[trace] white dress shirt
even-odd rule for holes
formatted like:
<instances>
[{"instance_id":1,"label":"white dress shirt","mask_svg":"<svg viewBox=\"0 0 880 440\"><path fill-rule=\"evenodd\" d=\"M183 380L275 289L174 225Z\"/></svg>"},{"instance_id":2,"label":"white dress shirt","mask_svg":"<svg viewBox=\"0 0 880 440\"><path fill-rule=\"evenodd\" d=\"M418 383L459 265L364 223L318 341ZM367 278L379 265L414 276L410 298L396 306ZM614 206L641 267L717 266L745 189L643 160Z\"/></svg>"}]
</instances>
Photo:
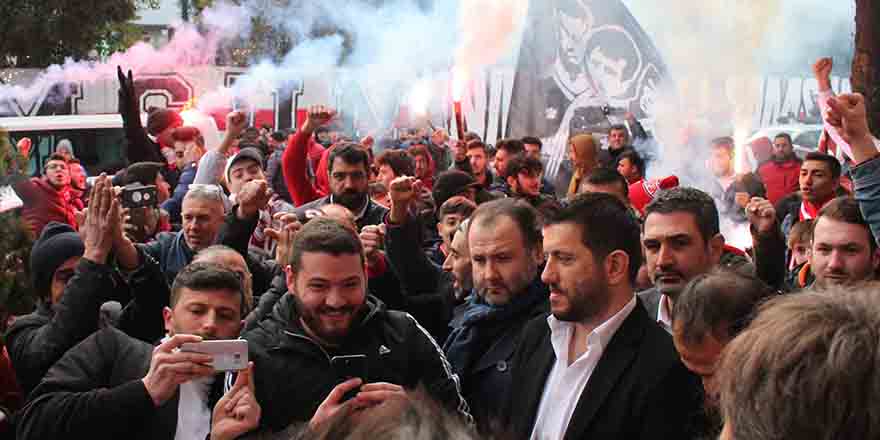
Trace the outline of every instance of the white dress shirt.
<instances>
[{"instance_id":1,"label":"white dress shirt","mask_svg":"<svg viewBox=\"0 0 880 440\"><path fill-rule=\"evenodd\" d=\"M209 376L184 383L179 386L178 413L175 436L175 440L205 440L210 432L213 408L208 407L209 396L215 377ZM160 342L166 342L171 337L166 335Z\"/></svg>"},{"instance_id":2,"label":"white dress shirt","mask_svg":"<svg viewBox=\"0 0 880 440\"><path fill-rule=\"evenodd\" d=\"M667 295L661 293L658 305L657 322L667 333L672 334L672 320L670 312L671 306L668 299Z\"/></svg>"},{"instance_id":3,"label":"white dress shirt","mask_svg":"<svg viewBox=\"0 0 880 440\"><path fill-rule=\"evenodd\" d=\"M556 361L547 379L531 437L532 440L552 440L563 439L574 411L589 380L605 349L618 329L636 306L637 302L635 297L617 313L592 331L587 338L587 349L580 357L569 365L569 351L570 341L574 334L575 323L559 321L552 314L547 318L551 333L551 343L556 357Z\"/></svg>"},{"instance_id":4,"label":"white dress shirt","mask_svg":"<svg viewBox=\"0 0 880 440\"><path fill-rule=\"evenodd\" d=\"M201 378L179 385L178 417L175 436L175 440L204 440L210 432L212 412L212 408L208 408L208 399L214 379L213 375L212 377Z\"/></svg>"}]
</instances>

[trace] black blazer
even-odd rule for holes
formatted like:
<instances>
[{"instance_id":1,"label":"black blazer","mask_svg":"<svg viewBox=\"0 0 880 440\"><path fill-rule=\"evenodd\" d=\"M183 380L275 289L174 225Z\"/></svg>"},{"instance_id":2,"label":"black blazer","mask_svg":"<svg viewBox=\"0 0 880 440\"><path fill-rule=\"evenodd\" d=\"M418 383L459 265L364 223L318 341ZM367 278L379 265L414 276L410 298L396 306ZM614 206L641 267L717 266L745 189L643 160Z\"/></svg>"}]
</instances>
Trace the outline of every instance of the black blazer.
<instances>
[{"instance_id":1,"label":"black blazer","mask_svg":"<svg viewBox=\"0 0 880 440\"><path fill-rule=\"evenodd\" d=\"M700 380L683 366L668 334L649 317L643 306L639 303L624 321L604 351L579 400L566 431L565 439L642 439L651 440L696 438L704 427L702 416L702 390ZM506 414L507 425L518 438L529 438L534 427L545 384L556 359L551 343L551 333L545 315L531 321L525 329L513 363L513 384Z\"/></svg>"}]
</instances>

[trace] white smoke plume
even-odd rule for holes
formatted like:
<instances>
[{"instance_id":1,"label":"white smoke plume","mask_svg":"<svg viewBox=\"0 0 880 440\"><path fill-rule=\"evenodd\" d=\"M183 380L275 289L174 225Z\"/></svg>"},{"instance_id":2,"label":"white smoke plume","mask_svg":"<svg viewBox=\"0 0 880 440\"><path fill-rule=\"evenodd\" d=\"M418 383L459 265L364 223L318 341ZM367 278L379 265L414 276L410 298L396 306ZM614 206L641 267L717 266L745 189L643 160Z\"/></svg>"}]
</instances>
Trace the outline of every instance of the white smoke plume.
<instances>
[{"instance_id":1,"label":"white smoke plume","mask_svg":"<svg viewBox=\"0 0 880 440\"><path fill-rule=\"evenodd\" d=\"M656 43L668 65L675 87L662 93L655 110L655 134L664 146L658 157L648 168L653 177L677 173L684 184L707 190L716 183L706 163L710 153L709 140L719 136L732 135L738 141L744 140L757 128L754 124L761 99L761 77L770 74L811 76L810 64L827 49L847 53L847 47L832 48L830 42L851 40L852 34L846 35L854 16L854 1L830 2L819 0L707 0L696 2L689 0L623 0ZM725 218L723 231L729 240L740 246L750 242L749 234L735 228ZM738 171L748 171L744 149L740 146L737 159ZM841 55L837 65L848 64L850 60Z\"/></svg>"},{"instance_id":2,"label":"white smoke plume","mask_svg":"<svg viewBox=\"0 0 880 440\"><path fill-rule=\"evenodd\" d=\"M370 85L369 103L374 114L385 116L377 128L386 128L395 105L408 101L415 91L419 94L419 112L445 100L445 90L425 87L439 77L445 77L453 66L463 66L470 72L476 72L512 54L527 8L526 0L481 0L437 1L431 6L412 0L394 0L377 3L369 0L331 1L295 0L284 6L263 0L245 0L241 6L252 14L258 14L276 29L283 30L296 45L281 61L259 60L229 88L208 93L199 99L198 107L203 110L228 106L230 101L280 89L299 79L310 77L332 78L345 89L355 82ZM335 30L330 35L326 32L315 38L315 30ZM340 95L354 95L356 91L343 91Z\"/></svg>"},{"instance_id":3,"label":"white smoke plume","mask_svg":"<svg viewBox=\"0 0 880 440\"><path fill-rule=\"evenodd\" d=\"M77 82L93 82L116 78L118 65L127 70L132 70L134 74L170 72L189 67L208 65L213 63L219 48L224 42L240 34L249 32L250 19L247 10L221 1L217 6L207 11L203 18L202 30L190 24L180 23L174 27L174 37L164 46L158 49L144 42L137 43L125 51L111 55L105 62L83 61L68 59L61 65L51 65L26 86L16 85L0 85L0 111L9 110L2 107L12 98L29 101L54 85ZM62 99L67 96L61 95L51 98Z\"/></svg>"}]
</instances>

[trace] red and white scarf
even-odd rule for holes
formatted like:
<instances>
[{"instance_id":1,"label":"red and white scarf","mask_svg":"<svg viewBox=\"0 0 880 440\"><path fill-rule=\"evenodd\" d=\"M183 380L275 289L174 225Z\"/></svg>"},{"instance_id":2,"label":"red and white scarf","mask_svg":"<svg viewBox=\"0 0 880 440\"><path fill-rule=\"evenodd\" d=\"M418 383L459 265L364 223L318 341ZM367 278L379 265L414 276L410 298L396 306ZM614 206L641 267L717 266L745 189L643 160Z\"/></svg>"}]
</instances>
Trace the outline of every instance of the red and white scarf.
<instances>
[{"instance_id":1,"label":"red and white scarf","mask_svg":"<svg viewBox=\"0 0 880 440\"><path fill-rule=\"evenodd\" d=\"M800 207L799 214L799 221L813 220L817 217L821 207L817 207L813 204L807 200L803 200Z\"/></svg>"}]
</instances>

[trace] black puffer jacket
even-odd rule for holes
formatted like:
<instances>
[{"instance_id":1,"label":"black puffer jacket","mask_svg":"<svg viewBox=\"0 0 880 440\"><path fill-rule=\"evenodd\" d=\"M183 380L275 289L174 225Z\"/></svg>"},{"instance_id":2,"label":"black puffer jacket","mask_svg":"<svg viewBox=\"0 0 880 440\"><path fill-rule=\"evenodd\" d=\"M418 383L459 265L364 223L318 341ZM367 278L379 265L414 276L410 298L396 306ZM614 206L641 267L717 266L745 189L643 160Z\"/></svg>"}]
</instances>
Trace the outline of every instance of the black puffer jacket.
<instances>
[{"instance_id":1,"label":"black puffer jacket","mask_svg":"<svg viewBox=\"0 0 880 440\"><path fill-rule=\"evenodd\" d=\"M322 346L308 336L301 325L295 299L288 293L277 303L271 315L243 335L249 342L250 355L254 361L257 398L262 407L261 425L277 432L293 423L301 423L310 420L317 408L335 386L343 381L331 368L332 356L366 354L368 362L366 382L388 382L412 389L420 385L440 403L470 420L468 407L461 395L458 380L436 342L408 314L387 310L379 300L368 295L364 314L352 329L343 345L332 349Z\"/></svg>"},{"instance_id":2,"label":"black puffer jacket","mask_svg":"<svg viewBox=\"0 0 880 440\"><path fill-rule=\"evenodd\" d=\"M127 301L128 289L115 274L111 266L98 264L84 258L78 262L74 277L69 281L59 302L52 305L44 301L40 302L35 312L17 319L5 335L9 356L24 394L29 394L40 381L51 366L71 348L99 329L99 309L104 302L112 300Z\"/></svg>"}]
</instances>

